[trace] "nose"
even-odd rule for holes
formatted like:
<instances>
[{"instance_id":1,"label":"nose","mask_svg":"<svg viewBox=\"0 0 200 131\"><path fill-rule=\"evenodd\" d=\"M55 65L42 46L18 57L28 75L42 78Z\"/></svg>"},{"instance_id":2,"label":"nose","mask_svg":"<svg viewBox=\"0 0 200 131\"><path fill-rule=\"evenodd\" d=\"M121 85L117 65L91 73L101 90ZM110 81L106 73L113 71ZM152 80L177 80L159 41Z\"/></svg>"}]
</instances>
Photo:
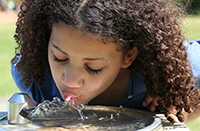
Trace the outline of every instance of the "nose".
<instances>
[{"instance_id":1,"label":"nose","mask_svg":"<svg viewBox=\"0 0 200 131\"><path fill-rule=\"evenodd\" d=\"M72 88L81 88L79 87L83 86L83 81L84 83L83 76L83 72L81 72L81 70L77 68L68 68L66 69L65 67L64 72L62 75L62 82L65 87Z\"/></svg>"}]
</instances>

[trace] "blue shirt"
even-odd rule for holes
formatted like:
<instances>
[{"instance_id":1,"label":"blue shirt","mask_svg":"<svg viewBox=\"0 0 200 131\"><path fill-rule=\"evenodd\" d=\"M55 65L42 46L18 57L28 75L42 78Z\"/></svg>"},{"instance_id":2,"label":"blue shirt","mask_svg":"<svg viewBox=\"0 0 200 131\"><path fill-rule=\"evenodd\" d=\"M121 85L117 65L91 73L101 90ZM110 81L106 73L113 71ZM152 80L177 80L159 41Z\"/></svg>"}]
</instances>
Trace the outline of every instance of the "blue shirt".
<instances>
[{"instance_id":1,"label":"blue shirt","mask_svg":"<svg viewBox=\"0 0 200 131\"><path fill-rule=\"evenodd\" d=\"M188 57L192 67L192 70L194 77L200 77L200 41L192 41L187 44L185 44L186 50L187 48Z\"/></svg>"},{"instance_id":2,"label":"blue shirt","mask_svg":"<svg viewBox=\"0 0 200 131\"><path fill-rule=\"evenodd\" d=\"M42 85L40 85L33 80L32 81L30 87L25 86L25 85L22 79L22 76L18 70L17 71L16 65L20 60L20 55L16 57L15 65L14 63L12 66L12 74L13 78L16 83L17 87L23 92L25 92L29 94L37 103L40 103L45 100L52 100L53 97L58 97L62 99L61 95L60 94L52 77L50 70L49 70L45 73L45 77L44 81ZM129 82L129 88L128 93L127 100L121 101L117 103L113 103L113 106L119 106L121 105L125 107L133 107L142 109L143 108L142 103L144 101L146 90L143 75L139 72L136 71L132 73L131 78ZM192 68L192 72L195 78L200 78L200 41L192 41L190 42L185 42L185 46L188 54L188 59L191 64Z\"/></svg>"}]
</instances>

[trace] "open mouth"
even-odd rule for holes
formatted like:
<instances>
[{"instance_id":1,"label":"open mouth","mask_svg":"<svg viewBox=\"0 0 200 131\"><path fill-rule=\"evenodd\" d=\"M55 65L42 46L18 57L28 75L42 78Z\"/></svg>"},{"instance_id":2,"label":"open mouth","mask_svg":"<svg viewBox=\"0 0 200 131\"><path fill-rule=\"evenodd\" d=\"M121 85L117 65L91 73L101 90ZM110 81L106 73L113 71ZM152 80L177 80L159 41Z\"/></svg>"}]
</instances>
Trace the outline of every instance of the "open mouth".
<instances>
[{"instance_id":1,"label":"open mouth","mask_svg":"<svg viewBox=\"0 0 200 131\"><path fill-rule=\"evenodd\" d=\"M64 100L68 102L71 102L71 104L76 104L77 102L77 100L79 96L75 94L78 92L77 89L71 88L67 88L67 90L61 90L59 87L58 89L63 99Z\"/></svg>"},{"instance_id":2,"label":"open mouth","mask_svg":"<svg viewBox=\"0 0 200 131\"><path fill-rule=\"evenodd\" d=\"M72 105L76 105L77 104L77 100L78 96L72 95L64 95L64 100L72 104Z\"/></svg>"}]
</instances>

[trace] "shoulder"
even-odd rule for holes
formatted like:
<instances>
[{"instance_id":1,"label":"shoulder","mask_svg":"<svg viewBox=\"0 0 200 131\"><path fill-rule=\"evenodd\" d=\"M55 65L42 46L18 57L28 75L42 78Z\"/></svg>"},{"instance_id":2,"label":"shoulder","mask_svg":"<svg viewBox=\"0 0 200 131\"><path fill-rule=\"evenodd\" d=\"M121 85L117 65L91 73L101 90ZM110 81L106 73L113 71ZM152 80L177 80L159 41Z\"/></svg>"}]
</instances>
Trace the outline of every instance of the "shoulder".
<instances>
[{"instance_id":1,"label":"shoulder","mask_svg":"<svg viewBox=\"0 0 200 131\"><path fill-rule=\"evenodd\" d=\"M20 61L21 57L21 55L20 54L16 54L16 55L12 62L11 67L11 71L12 77L16 84L18 88L22 91L27 92L28 88L25 84L23 80L23 78L22 73L18 70L17 65Z\"/></svg>"},{"instance_id":2,"label":"shoulder","mask_svg":"<svg viewBox=\"0 0 200 131\"><path fill-rule=\"evenodd\" d=\"M21 56L22 55L16 54L15 58L12 60L11 67L11 72L12 76L15 81L16 82L19 78L20 76L21 78L21 73L19 71L17 67L17 64L20 62Z\"/></svg>"},{"instance_id":3,"label":"shoulder","mask_svg":"<svg viewBox=\"0 0 200 131\"><path fill-rule=\"evenodd\" d=\"M12 65L16 66L20 61L22 56L21 54L16 54L12 61Z\"/></svg>"},{"instance_id":4,"label":"shoulder","mask_svg":"<svg viewBox=\"0 0 200 131\"><path fill-rule=\"evenodd\" d=\"M43 101L44 100L50 100L55 96L59 96L56 86L49 71L46 71L44 78L44 83L42 84L37 83L34 79L32 79L30 85L27 86L24 81L23 78L23 74L21 73L17 67L17 65L20 61L22 56L17 54L12 62L11 68L11 72L13 79L14 80L16 85L20 90L22 92L28 93L35 101L39 103Z\"/></svg>"}]
</instances>

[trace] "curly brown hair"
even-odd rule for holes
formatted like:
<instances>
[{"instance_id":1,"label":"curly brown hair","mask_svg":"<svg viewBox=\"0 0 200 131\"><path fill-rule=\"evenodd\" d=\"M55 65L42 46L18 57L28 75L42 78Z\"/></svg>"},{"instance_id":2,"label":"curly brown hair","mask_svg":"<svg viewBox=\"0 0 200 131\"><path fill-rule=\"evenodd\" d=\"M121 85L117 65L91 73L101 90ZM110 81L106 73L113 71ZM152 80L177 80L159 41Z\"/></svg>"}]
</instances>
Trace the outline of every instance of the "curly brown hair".
<instances>
[{"instance_id":1,"label":"curly brown hair","mask_svg":"<svg viewBox=\"0 0 200 131\"><path fill-rule=\"evenodd\" d=\"M180 21L182 16L182 11L176 7L176 4L170 0L24 0L21 6L21 10L18 15L17 25L15 38L19 46L17 49L22 56L21 60L17 67L22 74L25 82L28 85L33 78L37 83L42 83L45 70L48 68L47 49L52 28L52 24L57 22L62 21L66 24L85 31L102 36L102 38L108 38L119 42L124 52L124 53L136 46L140 52L136 60L131 67L139 69L143 74L145 78L145 84L150 95L160 96L161 98L160 104L162 108L160 109L166 109L172 105L176 106L180 116L183 109L187 112L199 101L199 92L195 87L194 80L192 76L191 67L187 59L187 56L185 48L183 44L184 38L181 31Z\"/></svg>"}]
</instances>

